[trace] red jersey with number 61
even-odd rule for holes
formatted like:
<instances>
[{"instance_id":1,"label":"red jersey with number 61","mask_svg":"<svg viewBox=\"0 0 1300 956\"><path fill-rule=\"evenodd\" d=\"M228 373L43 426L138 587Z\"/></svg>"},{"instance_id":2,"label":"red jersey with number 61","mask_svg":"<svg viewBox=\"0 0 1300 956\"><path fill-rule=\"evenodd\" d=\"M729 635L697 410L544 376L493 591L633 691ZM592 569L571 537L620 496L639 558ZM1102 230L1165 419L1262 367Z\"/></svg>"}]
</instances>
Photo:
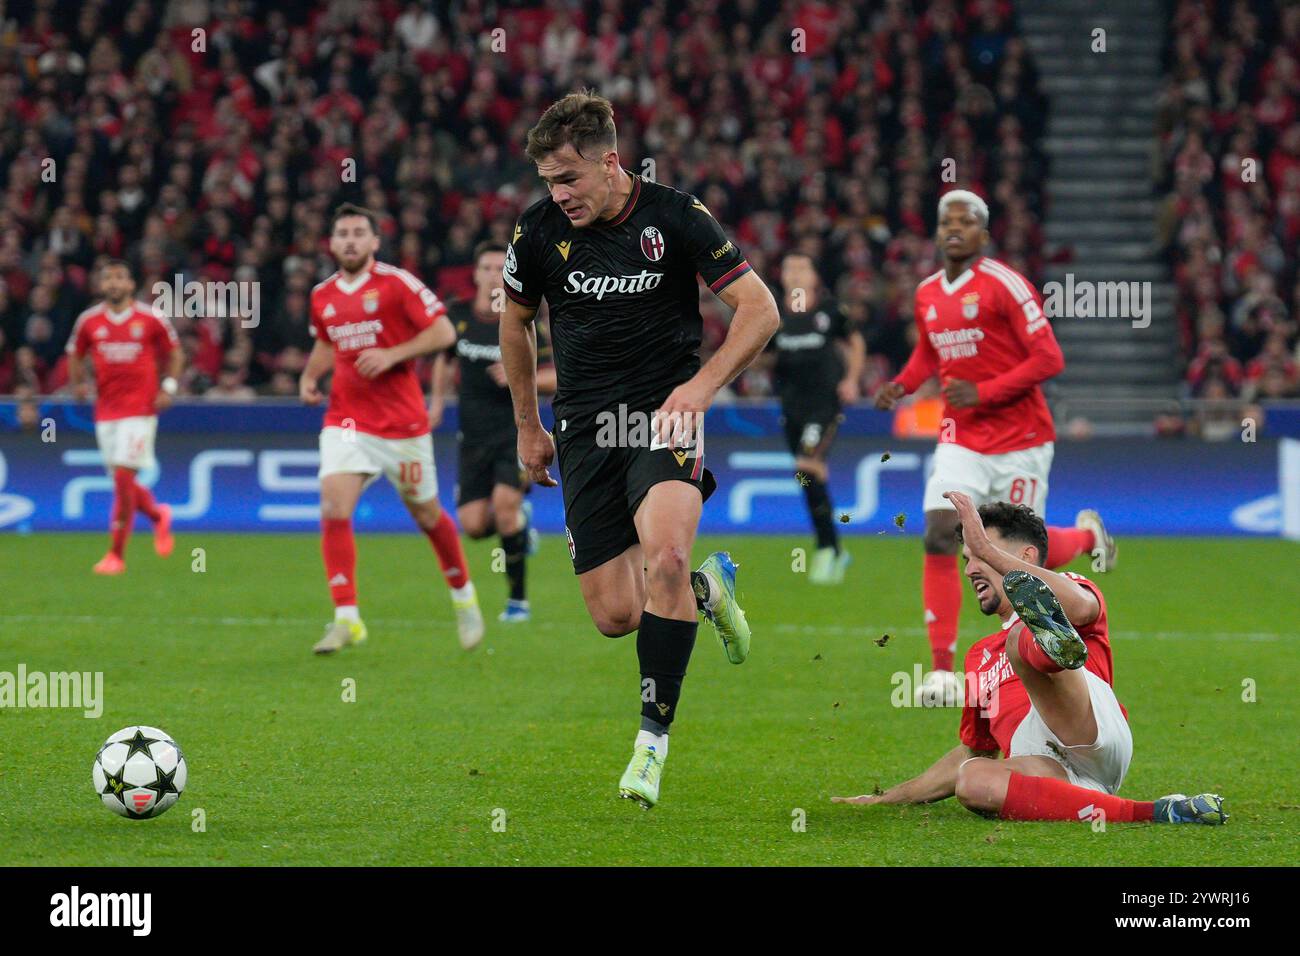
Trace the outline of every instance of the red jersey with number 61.
<instances>
[{"instance_id":1,"label":"red jersey with number 61","mask_svg":"<svg viewBox=\"0 0 1300 956\"><path fill-rule=\"evenodd\" d=\"M333 377L324 425L350 427L360 432L386 438L411 438L429 431L430 423L423 393L411 360L396 365L373 379L365 379L356 369L356 357L369 348L388 348L402 344L436 322L447 311L438 297L410 272L379 262L348 284L338 272L314 288L311 294L311 335L332 345L335 353Z\"/></svg>"},{"instance_id":2,"label":"red jersey with number 61","mask_svg":"<svg viewBox=\"0 0 1300 956\"><path fill-rule=\"evenodd\" d=\"M94 412L95 421L107 421L130 417L157 415L155 400L159 389L160 369L169 353L180 345L178 337L169 320L134 301L120 313L113 313L105 302L86 310L77 319L65 350L75 360L91 355L95 373L97 397Z\"/></svg>"},{"instance_id":3,"label":"red jersey with number 61","mask_svg":"<svg viewBox=\"0 0 1300 956\"><path fill-rule=\"evenodd\" d=\"M955 443L982 454L1000 454L1040 445L1056 439L1052 418L1039 384L1063 371L1064 359L1035 288L1019 273L995 259L982 256L951 284L942 270L922 281L915 292L915 318L919 338L910 359L894 380L911 393L936 373L945 384L951 378L977 384L978 404L957 410L945 404L943 415L953 425L941 428L939 441Z\"/></svg>"}]
</instances>

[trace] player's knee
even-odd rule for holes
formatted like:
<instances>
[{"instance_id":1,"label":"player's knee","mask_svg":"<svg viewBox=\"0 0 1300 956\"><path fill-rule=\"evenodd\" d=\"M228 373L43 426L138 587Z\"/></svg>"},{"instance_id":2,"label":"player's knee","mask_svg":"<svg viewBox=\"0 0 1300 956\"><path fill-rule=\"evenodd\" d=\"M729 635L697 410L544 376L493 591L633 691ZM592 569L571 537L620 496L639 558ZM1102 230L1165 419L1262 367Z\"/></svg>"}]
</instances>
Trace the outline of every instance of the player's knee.
<instances>
[{"instance_id":1,"label":"player's knee","mask_svg":"<svg viewBox=\"0 0 1300 956\"><path fill-rule=\"evenodd\" d=\"M414 505L413 512L417 524L425 531L433 530L440 520L443 513L436 497L424 502Z\"/></svg>"},{"instance_id":2,"label":"player's knee","mask_svg":"<svg viewBox=\"0 0 1300 956\"><path fill-rule=\"evenodd\" d=\"M601 634L610 638L616 638L624 636L639 628L640 612L629 609L611 609L601 608L592 611L592 619Z\"/></svg>"},{"instance_id":3,"label":"player's knee","mask_svg":"<svg viewBox=\"0 0 1300 956\"><path fill-rule=\"evenodd\" d=\"M977 813L987 813L999 808L990 804L992 788L989 784L989 773L995 769L990 766L991 761L984 759L972 759L961 765L958 770L954 790L955 797L962 806Z\"/></svg>"},{"instance_id":4,"label":"player's knee","mask_svg":"<svg viewBox=\"0 0 1300 956\"><path fill-rule=\"evenodd\" d=\"M457 519L463 533L471 539L481 539L488 536L490 529L488 525L487 516L480 511L471 511L462 509L457 511Z\"/></svg>"},{"instance_id":5,"label":"player's knee","mask_svg":"<svg viewBox=\"0 0 1300 956\"><path fill-rule=\"evenodd\" d=\"M689 553L686 548L674 545L666 545L658 548L648 556L647 565L649 582L652 587L660 587L668 589L685 586L689 579Z\"/></svg>"},{"instance_id":6,"label":"player's knee","mask_svg":"<svg viewBox=\"0 0 1300 956\"><path fill-rule=\"evenodd\" d=\"M956 554L958 550L958 543L956 535L957 522L945 518L927 518L923 538L925 552L929 554Z\"/></svg>"},{"instance_id":7,"label":"player's knee","mask_svg":"<svg viewBox=\"0 0 1300 956\"><path fill-rule=\"evenodd\" d=\"M518 504L510 499L501 499L493 498L493 510L498 530L505 534L512 534L517 532L522 525L520 510Z\"/></svg>"},{"instance_id":8,"label":"player's knee","mask_svg":"<svg viewBox=\"0 0 1300 956\"><path fill-rule=\"evenodd\" d=\"M345 502L329 497L321 497L321 516L323 520L339 520L351 518L351 509Z\"/></svg>"},{"instance_id":9,"label":"player's knee","mask_svg":"<svg viewBox=\"0 0 1300 956\"><path fill-rule=\"evenodd\" d=\"M828 475L828 470L825 462L815 458L801 456L796 459L796 466L797 472L814 477L820 481L825 482Z\"/></svg>"}]
</instances>

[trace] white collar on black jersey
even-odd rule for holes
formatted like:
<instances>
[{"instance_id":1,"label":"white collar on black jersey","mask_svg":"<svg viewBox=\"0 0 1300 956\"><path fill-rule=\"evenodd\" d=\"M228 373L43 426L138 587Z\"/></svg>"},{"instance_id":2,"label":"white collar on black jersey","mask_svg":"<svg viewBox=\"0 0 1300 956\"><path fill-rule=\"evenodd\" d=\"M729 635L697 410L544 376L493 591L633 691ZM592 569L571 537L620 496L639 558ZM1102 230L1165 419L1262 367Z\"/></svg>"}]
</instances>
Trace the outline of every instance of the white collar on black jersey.
<instances>
[{"instance_id":1,"label":"white collar on black jersey","mask_svg":"<svg viewBox=\"0 0 1300 956\"><path fill-rule=\"evenodd\" d=\"M341 275L335 282L336 286L345 294L351 295L360 289L369 279L371 275L370 270L366 270L358 276L350 283L346 282Z\"/></svg>"}]
</instances>

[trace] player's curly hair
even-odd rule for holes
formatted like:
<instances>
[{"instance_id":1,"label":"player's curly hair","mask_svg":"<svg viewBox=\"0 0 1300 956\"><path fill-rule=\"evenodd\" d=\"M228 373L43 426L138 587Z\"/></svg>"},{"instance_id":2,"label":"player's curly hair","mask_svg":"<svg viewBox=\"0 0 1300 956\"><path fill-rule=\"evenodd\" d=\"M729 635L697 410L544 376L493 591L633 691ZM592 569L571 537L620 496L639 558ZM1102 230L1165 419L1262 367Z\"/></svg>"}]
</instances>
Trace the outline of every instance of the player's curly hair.
<instances>
[{"instance_id":1,"label":"player's curly hair","mask_svg":"<svg viewBox=\"0 0 1300 956\"><path fill-rule=\"evenodd\" d=\"M567 144L571 144L581 157L591 160L598 159L602 152L616 148L617 136L611 102L589 88L566 95L554 103L544 112L536 125L528 133L525 153L535 163Z\"/></svg>"},{"instance_id":2,"label":"player's curly hair","mask_svg":"<svg viewBox=\"0 0 1300 956\"><path fill-rule=\"evenodd\" d=\"M996 529L1004 539L1033 545L1038 551L1037 565L1044 566L1048 551L1048 538L1045 522L1028 506L999 501L983 504L977 509L986 529ZM958 541L962 542L962 528L958 524L957 533Z\"/></svg>"}]
</instances>

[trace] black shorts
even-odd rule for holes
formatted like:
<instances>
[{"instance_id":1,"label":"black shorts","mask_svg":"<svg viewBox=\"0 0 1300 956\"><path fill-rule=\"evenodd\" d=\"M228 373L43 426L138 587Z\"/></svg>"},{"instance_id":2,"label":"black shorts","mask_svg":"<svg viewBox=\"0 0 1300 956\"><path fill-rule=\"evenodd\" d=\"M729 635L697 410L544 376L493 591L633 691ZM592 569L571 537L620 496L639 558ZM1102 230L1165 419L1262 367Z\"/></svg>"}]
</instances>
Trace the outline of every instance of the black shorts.
<instances>
[{"instance_id":1,"label":"black shorts","mask_svg":"<svg viewBox=\"0 0 1300 956\"><path fill-rule=\"evenodd\" d=\"M788 407L783 410L782 422L788 447L793 455L824 460L828 454L843 416L839 408L831 406L825 406L818 408L798 408Z\"/></svg>"},{"instance_id":2,"label":"black shorts","mask_svg":"<svg viewBox=\"0 0 1300 956\"><path fill-rule=\"evenodd\" d=\"M460 446L456 500L457 507L472 501L490 498L494 487L500 485L523 490L526 485L526 476L519 466L517 439L512 437L498 439L488 442L467 442L462 439Z\"/></svg>"},{"instance_id":3,"label":"black shorts","mask_svg":"<svg viewBox=\"0 0 1300 956\"><path fill-rule=\"evenodd\" d=\"M575 573L579 575L611 560L639 542L633 518L650 487L663 481L682 480L697 487L706 501L717 486L712 474L704 466L702 437L696 449L675 451L666 447L604 447L597 441L598 429L593 425L575 428L576 420L557 416L554 435L564 503L567 539Z\"/></svg>"}]
</instances>

